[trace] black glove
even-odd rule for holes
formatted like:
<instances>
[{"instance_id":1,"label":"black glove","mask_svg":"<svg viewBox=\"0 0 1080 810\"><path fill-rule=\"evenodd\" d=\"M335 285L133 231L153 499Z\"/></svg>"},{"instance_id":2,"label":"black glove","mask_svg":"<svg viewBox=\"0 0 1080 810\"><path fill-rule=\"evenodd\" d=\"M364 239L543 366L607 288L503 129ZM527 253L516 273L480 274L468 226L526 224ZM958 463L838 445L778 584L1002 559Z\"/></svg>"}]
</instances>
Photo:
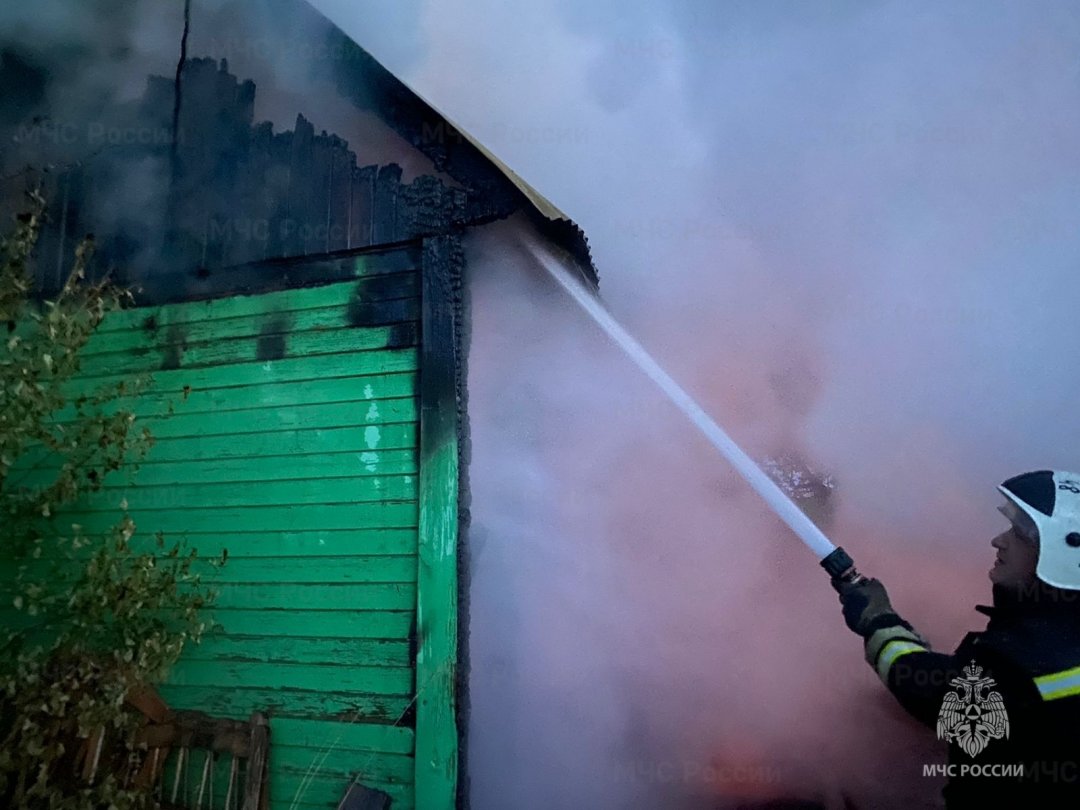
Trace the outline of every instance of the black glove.
<instances>
[{"instance_id":1,"label":"black glove","mask_svg":"<svg viewBox=\"0 0 1080 810\"><path fill-rule=\"evenodd\" d=\"M845 622L852 631L862 636L867 637L876 630L892 624L905 624L895 612L890 602L884 586L878 579L867 579L856 583L844 583L838 584Z\"/></svg>"}]
</instances>

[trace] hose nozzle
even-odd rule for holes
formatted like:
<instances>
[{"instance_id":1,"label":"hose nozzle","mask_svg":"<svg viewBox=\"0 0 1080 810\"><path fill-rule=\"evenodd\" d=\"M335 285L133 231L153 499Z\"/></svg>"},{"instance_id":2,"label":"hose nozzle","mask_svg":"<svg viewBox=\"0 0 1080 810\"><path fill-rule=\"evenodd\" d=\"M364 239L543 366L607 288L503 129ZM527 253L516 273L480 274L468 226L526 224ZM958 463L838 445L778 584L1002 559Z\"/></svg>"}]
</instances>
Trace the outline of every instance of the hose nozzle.
<instances>
[{"instance_id":1,"label":"hose nozzle","mask_svg":"<svg viewBox=\"0 0 1080 810\"><path fill-rule=\"evenodd\" d=\"M867 579L856 570L852 558L846 553L842 547L837 547L819 562L830 576L833 587L839 592L844 584L857 584Z\"/></svg>"}]
</instances>

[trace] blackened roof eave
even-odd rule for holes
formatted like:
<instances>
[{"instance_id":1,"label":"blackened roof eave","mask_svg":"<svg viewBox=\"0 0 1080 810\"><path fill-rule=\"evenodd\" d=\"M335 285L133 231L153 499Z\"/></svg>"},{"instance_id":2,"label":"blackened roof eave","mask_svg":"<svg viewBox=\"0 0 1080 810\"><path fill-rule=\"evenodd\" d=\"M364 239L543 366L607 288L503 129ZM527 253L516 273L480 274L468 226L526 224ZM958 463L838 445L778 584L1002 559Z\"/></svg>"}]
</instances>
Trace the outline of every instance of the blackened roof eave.
<instances>
[{"instance_id":1,"label":"blackened roof eave","mask_svg":"<svg viewBox=\"0 0 1080 810\"><path fill-rule=\"evenodd\" d=\"M329 26L329 53L349 53L346 58L329 61L339 92L359 106L375 113L409 143L432 161L436 170L449 175L475 195L483 196L481 207L487 209L491 219L501 218L524 209L542 234L571 255L594 287L598 287L598 276L584 232L574 221L511 169L475 138L450 120L432 104L398 78L340 29L305 1L305 7Z\"/></svg>"},{"instance_id":2,"label":"blackened roof eave","mask_svg":"<svg viewBox=\"0 0 1080 810\"><path fill-rule=\"evenodd\" d=\"M570 219L544 219L530 210L530 217L539 232L545 237L568 252L571 258L581 270L594 292L598 291L599 283L598 274L592 260L588 242L583 230Z\"/></svg>"}]
</instances>

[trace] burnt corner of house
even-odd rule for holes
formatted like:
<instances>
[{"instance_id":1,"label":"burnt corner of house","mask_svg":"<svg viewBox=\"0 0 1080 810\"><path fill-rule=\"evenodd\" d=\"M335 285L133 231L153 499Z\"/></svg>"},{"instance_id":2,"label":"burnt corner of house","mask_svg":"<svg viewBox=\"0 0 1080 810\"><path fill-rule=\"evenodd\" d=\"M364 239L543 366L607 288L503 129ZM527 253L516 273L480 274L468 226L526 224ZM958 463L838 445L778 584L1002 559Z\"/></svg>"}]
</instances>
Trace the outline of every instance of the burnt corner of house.
<instances>
[{"instance_id":1,"label":"burnt corner of house","mask_svg":"<svg viewBox=\"0 0 1080 810\"><path fill-rule=\"evenodd\" d=\"M286 355L286 337L287 325L284 318L279 316L271 318L262 326L259 337L257 339L256 350L257 358L262 361L266 361L283 359Z\"/></svg>"}]
</instances>

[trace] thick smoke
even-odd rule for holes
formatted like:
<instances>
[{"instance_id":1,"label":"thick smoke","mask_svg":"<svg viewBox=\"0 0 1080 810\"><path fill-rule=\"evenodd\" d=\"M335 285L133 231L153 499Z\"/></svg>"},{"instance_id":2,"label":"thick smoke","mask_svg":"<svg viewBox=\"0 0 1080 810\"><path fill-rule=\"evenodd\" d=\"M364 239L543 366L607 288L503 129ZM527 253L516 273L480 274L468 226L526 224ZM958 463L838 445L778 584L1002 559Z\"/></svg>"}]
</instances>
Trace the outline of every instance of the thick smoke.
<instances>
[{"instance_id":1,"label":"thick smoke","mask_svg":"<svg viewBox=\"0 0 1080 810\"><path fill-rule=\"evenodd\" d=\"M235 208L236 182L249 142L270 140L266 121L276 133L294 129L301 115L319 132L345 140L360 166L399 164L403 183L433 171L432 163L368 110L359 110L347 89L358 85L356 54L333 37L333 25L301 2L273 0L192 0L185 18L185 2L162 4L148 0L110 0L90 6L71 0L44 0L32 9L8 4L0 15L0 219L26 209L26 191L40 187L49 202L49 220L38 247L38 277L44 291L55 290L70 268L74 244L89 232L98 236L98 272L112 272L137 287L173 270L188 271L193 261L216 266L267 256L269 219L255 206ZM196 214L187 217L175 200L188 197L189 185L200 191ZM176 75L182 51L188 60L176 89ZM200 140L216 126L214 142ZM296 232L292 222L274 230ZM206 176L197 175L200 166L211 167ZM246 131L255 125L258 139Z\"/></svg>"},{"instance_id":2,"label":"thick smoke","mask_svg":"<svg viewBox=\"0 0 1080 810\"><path fill-rule=\"evenodd\" d=\"M125 133L113 132L133 122L124 119L119 105L140 100L151 74L173 78L184 32L183 2L161 5L140 0L107 0L90 5L63 0L44 0L33 5L7 4L0 11L0 85L5 100L0 113L0 157L8 174L28 163L38 167L83 158L115 144ZM188 31L187 57L225 59L232 73L257 85L255 121L270 120L278 130L291 128L300 113L320 128L341 135L369 162L383 163L406 160L405 180L430 169L431 164L369 113L361 113L329 83L329 69L346 57L325 47L330 26L319 15L281 15L293 5L266 0L193 0Z\"/></svg>"},{"instance_id":3,"label":"thick smoke","mask_svg":"<svg viewBox=\"0 0 1080 810\"><path fill-rule=\"evenodd\" d=\"M56 216L38 249L49 266L41 275L55 288L69 269L74 244L89 232L136 236L160 227L163 210L159 190L167 176L166 160L148 155L125 160L113 160L125 148L171 142L171 130L136 120L135 111L149 74L175 70L180 16L164 8L125 0L107 0L93 4L77 4L62 0L45 0L32 4L5 4L0 10L0 184L0 218L26 209L25 191L40 187L55 207L78 196L80 183L71 173L92 165L93 181L84 177L81 182L92 184L96 204L84 213L84 230L68 234Z\"/></svg>"},{"instance_id":4,"label":"thick smoke","mask_svg":"<svg viewBox=\"0 0 1080 810\"><path fill-rule=\"evenodd\" d=\"M865 802L885 790L910 807L937 785L889 776L897 758L932 761L934 748L893 711L838 617L837 604L813 558L732 473L682 416L563 294L526 254L507 249L524 229L520 222L495 225L471 246L470 264L474 269L470 404L473 439L472 488L474 542L471 563L471 777L476 807L718 807L734 801L791 797ZM734 364L706 354L697 365L702 401L712 412L729 412L728 427L759 452L794 446L801 416L763 370L783 374L788 353L782 345L751 349ZM954 599L922 588L907 614L926 624L930 607L957 612L970 605L973 591ZM879 547L863 555L868 566L908 577L920 570L899 552ZM840 525L837 535L855 549L867 546L859 530ZM757 424L760 418L775 424L771 435ZM876 750L867 745L866 729L872 727Z\"/></svg>"},{"instance_id":5,"label":"thick smoke","mask_svg":"<svg viewBox=\"0 0 1080 810\"><path fill-rule=\"evenodd\" d=\"M352 4L322 0L335 20L584 226L601 272L602 290L613 311L755 456L791 449L836 476L836 509L829 533L888 584L899 609L943 649L983 623L971 605L988 597L989 537L997 530L993 484L1022 469L1079 466L1076 381L1067 360L1077 344L1080 175L1077 53L1080 14L1067 2L817 4L668 2L659 4L426 2L411 26L357 17ZM921 763L941 762L945 752L901 714L866 665L815 562L613 347L521 257L496 253L493 240L476 246L472 378L474 533L471 770L475 807L616 807L710 805L709 795L785 791L880 807L933 806L940 784L921 776Z\"/></svg>"},{"instance_id":6,"label":"thick smoke","mask_svg":"<svg viewBox=\"0 0 1080 810\"><path fill-rule=\"evenodd\" d=\"M189 49L193 56L209 56L227 61L230 71L245 79L253 79L257 87L255 114L256 121L270 120L278 131L292 129L299 113L314 123L317 128L344 138L363 164L402 164L404 183L421 174L434 173L431 161L410 146L370 111L359 111L352 100L339 93L331 81L335 67L348 69L347 53L326 43L331 26L318 14L299 16L287 13L294 5L270 0L194 0Z\"/></svg>"}]
</instances>

